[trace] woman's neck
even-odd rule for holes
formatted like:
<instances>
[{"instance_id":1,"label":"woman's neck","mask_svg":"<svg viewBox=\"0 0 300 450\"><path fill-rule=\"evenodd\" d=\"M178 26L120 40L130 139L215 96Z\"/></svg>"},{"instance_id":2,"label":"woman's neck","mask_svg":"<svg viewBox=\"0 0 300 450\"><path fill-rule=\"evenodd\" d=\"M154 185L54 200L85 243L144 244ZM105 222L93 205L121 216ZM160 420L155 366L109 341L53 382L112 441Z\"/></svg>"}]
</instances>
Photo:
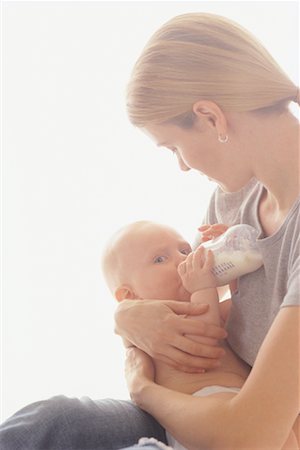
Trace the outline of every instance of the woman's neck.
<instances>
[{"instance_id":1,"label":"woman's neck","mask_svg":"<svg viewBox=\"0 0 300 450\"><path fill-rule=\"evenodd\" d=\"M249 151L252 149L252 164L254 175L266 188L265 203L265 207L268 211L278 215L285 215L290 209L296 200L300 193L299 166L299 124L297 119L289 111L281 115L256 122L256 132L249 135Z\"/></svg>"}]
</instances>

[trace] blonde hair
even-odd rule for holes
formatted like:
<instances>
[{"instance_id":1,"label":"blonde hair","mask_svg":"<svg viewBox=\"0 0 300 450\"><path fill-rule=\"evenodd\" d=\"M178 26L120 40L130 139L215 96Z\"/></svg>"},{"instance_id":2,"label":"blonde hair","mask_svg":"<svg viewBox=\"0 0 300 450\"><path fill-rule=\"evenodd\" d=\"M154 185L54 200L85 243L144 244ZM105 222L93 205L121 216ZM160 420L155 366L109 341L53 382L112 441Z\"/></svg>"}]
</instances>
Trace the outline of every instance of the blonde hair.
<instances>
[{"instance_id":1,"label":"blonde hair","mask_svg":"<svg viewBox=\"0 0 300 450\"><path fill-rule=\"evenodd\" d=\"M206 13L190 13L175 17L165 24L152 36L135 65L127 88L127 107L130 120L136 126L143 127L150 124L170 122L188 127L193 125L192 105L199 100L212 100L225 111L240 112L270 109L282 109L290 101L297 101L298 89L259 41L240 25L224 17Z\"/></svg>"}]
</instances>

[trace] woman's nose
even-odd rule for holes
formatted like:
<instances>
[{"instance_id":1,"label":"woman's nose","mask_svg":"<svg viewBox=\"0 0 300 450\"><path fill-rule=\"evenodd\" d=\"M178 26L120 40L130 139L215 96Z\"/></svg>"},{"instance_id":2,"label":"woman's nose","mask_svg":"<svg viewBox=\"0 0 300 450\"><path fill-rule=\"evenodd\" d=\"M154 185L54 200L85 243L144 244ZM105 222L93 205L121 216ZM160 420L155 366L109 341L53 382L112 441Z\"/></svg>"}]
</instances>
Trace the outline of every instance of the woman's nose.
<instances>
[{"instance_id":1,"label":"woman's nose","mask_svg":"<svg viewBox=\"0 0 300 450\"><path fill-rule=\"evenodd\" d=\"M182 171L189 171L190 169L190 167L186 165L184 161L183 160L180 155L179 156L177 152L176 154L178 161L179 166Z\"/></svg>"}]
</instances>

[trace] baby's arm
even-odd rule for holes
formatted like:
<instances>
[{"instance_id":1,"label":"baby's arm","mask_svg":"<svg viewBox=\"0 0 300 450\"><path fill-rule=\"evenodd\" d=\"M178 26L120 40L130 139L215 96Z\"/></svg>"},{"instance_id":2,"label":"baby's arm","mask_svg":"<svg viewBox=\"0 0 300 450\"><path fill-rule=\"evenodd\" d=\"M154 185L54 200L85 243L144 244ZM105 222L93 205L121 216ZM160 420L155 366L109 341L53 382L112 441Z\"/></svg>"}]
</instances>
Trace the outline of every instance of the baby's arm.
<instances>
[{"instance_id":1,"label":"baby's arm","mask_svg":"<svg viewBox=\"0 0 300 450\"><path fill-rule=\"evenodd\" d=\"M227 322L228 317L231 305L231 298L237 289L237 279L230 281L229 285L221 286L217 287L219 298L220 305L219 303L221 317L223 325ZM210 240L215 239L224 233L229 229L229 226L224 224L217 223L211 225L205 224L198 228L201 234L199 242L200 244L206 242Z\"/></svg>"},{"instance_id":2,"label":"baby's arm","mask_svg":"<svg viewBox=\"0 0 300 450\"><path fill-rule=\"evenodd\" d=\"M199 247L195 252L190 253L185 261L178 266L178 271L185 289L191 293L191 303L198 303L209 304L209 308L207 312L201 316L199 316L199 320L209 323L209 324L220 325L220 320L219 301L215 278L211 271L213 264L213 253L209 250L205 258L205 251L203 247ZM190 338L198 342L211 345L217 343L217 341L213 339L196 336L187 336Z\"/></svg>"}]
</instances>

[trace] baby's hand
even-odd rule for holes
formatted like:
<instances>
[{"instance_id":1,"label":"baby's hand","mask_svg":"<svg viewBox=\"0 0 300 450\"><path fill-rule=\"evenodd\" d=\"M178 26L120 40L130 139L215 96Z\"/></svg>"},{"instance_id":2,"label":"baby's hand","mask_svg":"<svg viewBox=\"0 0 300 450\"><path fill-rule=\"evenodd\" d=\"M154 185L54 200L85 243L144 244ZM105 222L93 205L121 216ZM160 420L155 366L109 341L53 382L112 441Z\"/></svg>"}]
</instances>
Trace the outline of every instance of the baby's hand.
<instances>
[{"instance_id":1,"label":"baby's hand","mask_svg":"<svg viewBox=\"0 0 300 450\"><path fill-rule=\"evenodd\" d=\"M198 229L202 234L201 239L201 243L214 239L226 232L229 227L230 226L228 226L224 224L214 224L212 225L204 225L198 228Z\"/></svg>"},{"instance_id":2,"label":"baby's hand","mask_svg":"<svg viewBox=\"0 0 300 450\"><path fill-rule=\"evenodd\" d=\"M177 270L182 280L183 285L186 290L192 294L193 293L199 290L214 287L217 285L215 276L212 274L211 270L213 267L214 258L213 253L210 249L205 257L205 247L200 246L193 252L188 255L184 262L180 263Z\"/></svg>"}]
</instances>

